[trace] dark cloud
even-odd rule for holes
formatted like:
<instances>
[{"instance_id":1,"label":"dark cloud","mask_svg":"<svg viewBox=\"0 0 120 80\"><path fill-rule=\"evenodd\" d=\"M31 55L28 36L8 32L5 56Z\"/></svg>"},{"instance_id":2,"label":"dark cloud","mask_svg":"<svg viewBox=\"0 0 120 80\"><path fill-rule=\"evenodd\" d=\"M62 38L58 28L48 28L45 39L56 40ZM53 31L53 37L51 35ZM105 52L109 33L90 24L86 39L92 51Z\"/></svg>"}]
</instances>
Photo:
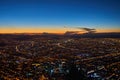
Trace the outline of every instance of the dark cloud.
<instances>
[{"instance_id":1,"label":"dark cloud","mask_svg":"<svg viewBox=\"0 0 120 80\"><path fill-rule=\"evenodd\" d=\"M69 35L78 34L80 34L78 33L82 31L67 31L66 30L65 35Z\"/></svg>"},{"instance_id":2,"label":"dark cloud","mask_svg":"<svg viewBox=\"0 0 120 80\"><path fill-rule=\"evenodd\" d=\"M75 28L80 30L76 31L67 31L64 33L69 35L74 34L79 34L79 32L83 32L82 33L84 32L89 33L95 33L96 31L96 29L92 28L81 27L69 27L71 28ZM65 26L63 27L66 28L70 28L66 26Z\"/></svg>"},{"instance_id":3,"label":"dark cloud","mask_svg":"<svg viewBox=\"0 0 120 80\"><path fill-rule=\"evenodd\" d=\"M96 31L96 29L89 28L85 28L77 27L77 29L81 29L87 32L88 33L95 33Z\"/></svg>"}]
</instances>

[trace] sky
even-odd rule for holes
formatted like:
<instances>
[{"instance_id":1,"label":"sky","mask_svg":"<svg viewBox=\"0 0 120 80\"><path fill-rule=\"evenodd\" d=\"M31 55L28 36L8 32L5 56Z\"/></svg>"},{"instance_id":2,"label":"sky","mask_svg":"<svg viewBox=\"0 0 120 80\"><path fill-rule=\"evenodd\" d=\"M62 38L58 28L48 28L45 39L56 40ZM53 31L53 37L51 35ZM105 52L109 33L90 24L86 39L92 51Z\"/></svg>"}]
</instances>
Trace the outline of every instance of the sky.
<instances>
[{"instance_id":1,"label":"sky","mask_svg":"<svg viewBox=\"0 0 120 80\"><path fill-rule=\"evenodd\" d=\"M23 32L36 33L46 32L53 33L63 33L66 31L79 31L78 27L85 28L97 29L97 32L120 32L120 0L0 0L0 33L25 33Z\"/></svg>"}]
</instances>

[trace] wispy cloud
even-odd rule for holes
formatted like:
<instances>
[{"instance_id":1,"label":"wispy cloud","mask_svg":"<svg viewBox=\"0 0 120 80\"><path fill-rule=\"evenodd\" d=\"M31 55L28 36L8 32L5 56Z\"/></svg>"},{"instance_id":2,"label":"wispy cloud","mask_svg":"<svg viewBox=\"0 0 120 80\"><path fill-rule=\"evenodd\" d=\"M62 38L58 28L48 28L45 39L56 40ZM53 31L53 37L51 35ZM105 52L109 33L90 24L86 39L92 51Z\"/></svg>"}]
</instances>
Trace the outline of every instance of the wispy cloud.
<instances>
[{"instance_id":1,"label":"wispy cloud","mask_svg":"<svg viewBox=\"0 0 120 80\"><path fill-rule=\"evenodd\" d=\"M78 34L84 31L67 31L66 30L65 35L69 35Z\"/></svg>"},{"instance_id":2,"label":"wispy cloud","mask_svg":"<svg viewBox=\"0 0 120 80\"><path fill-rule=\"evenodd\" d=\"M76 29L80 29L78 30L77 31L78 32L82 32L91 33L95 33L96 31L97 30L93 28L83 27L70 27L64 26L64 28L69 28L67 29L71 28ZM69 32L67 30L67 34L68 33L76 33L76 31L71 31Z\"/></svg>"},{"instance_id":3,"label":"wispy cloud","mask_svg":"<svg viewBox=\"0 0 120 80\"><path fill-rule=\"evenodd\" d=\"M80 29L86 31L88 33L95 33L96 31L96 29L83 27L77 27L75 28Z\"/></svg>"}]
</instances>

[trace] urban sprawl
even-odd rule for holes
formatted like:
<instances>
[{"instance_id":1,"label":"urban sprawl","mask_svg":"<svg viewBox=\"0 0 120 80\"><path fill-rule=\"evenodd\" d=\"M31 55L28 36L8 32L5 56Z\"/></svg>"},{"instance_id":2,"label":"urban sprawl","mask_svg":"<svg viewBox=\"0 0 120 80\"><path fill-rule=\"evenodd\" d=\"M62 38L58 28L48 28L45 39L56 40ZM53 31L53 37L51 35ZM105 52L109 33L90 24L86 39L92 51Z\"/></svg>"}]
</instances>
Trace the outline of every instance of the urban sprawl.
<instances>
[{"instance_id":1,"label":"urban sprawl","mask_svg":"<svg viewBox=\"0 0 120 80\"><path fill-rule=\"evenodd\" d=\"M60 36L54 37L40 36L30 35L26 35L30 37L29 38L24 35L3 35L5 36L0 36L0 80L120 80L120 38L76 38Z\"/></svg>"}]
</instances>

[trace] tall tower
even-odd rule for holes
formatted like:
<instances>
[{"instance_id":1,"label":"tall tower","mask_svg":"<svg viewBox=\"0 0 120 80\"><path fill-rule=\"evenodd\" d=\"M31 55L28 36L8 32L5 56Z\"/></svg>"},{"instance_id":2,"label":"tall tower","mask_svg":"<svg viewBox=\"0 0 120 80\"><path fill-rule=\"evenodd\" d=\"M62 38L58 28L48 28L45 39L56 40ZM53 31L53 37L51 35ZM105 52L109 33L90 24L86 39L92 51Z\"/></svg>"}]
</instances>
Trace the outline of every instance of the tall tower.
<instances>
[{"instance_id":1,"label":"tall tower","mask_svg":"<svg viewBox=\"0 0 120 80\"><path fill-rule=\"evenodd\" d=\"M16 52L19 52L18 46L16 46Z\"/></svg>"}]
</instances>

